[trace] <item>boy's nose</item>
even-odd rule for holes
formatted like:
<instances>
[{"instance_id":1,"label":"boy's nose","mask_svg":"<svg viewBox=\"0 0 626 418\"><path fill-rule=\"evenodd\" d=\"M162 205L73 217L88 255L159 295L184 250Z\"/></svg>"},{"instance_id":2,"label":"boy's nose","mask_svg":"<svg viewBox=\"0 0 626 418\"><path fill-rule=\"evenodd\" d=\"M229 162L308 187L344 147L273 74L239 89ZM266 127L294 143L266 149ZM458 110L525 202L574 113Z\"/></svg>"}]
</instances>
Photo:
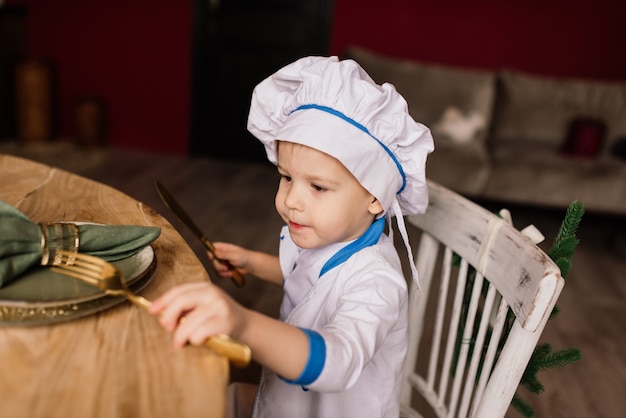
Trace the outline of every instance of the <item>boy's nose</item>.
<instances>
[{"instance_id":1,"label":"boy's nose","mask_svg":"<svg viewBox=\"0 0 626 418\"><path fill-rule=\"evenodd\" d=\"M292 186L288 190L285 195L284 203L287 208L293 210L302 211L302 201L296 187Z\"/></svg>"}]
</instances>

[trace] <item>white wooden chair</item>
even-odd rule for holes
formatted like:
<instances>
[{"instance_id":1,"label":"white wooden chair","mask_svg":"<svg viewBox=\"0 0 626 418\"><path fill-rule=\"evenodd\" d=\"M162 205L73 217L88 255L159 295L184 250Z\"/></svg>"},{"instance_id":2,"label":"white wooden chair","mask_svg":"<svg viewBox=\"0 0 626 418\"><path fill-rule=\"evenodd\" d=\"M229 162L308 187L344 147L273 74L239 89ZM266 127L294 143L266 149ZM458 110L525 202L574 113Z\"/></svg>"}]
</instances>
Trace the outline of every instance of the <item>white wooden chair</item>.
<instances>
[{"instance_id":1,"label":"white wooden chair","mask_svg":"<svg viewBox=\"0 0 626 418\"><path fill-rule=\"evenodd\" d=\"M564 284L559 269L548 256L527 237L515 229L509 221L430 181L430 204L425 214L407 217L407 221L422 232L415 258L422 291L411 291L410 323L410 341L402 393L402 417L416 417L424 416L496 418L504 416L517 389L523 373Z\"/></svg>"}]
</instances>

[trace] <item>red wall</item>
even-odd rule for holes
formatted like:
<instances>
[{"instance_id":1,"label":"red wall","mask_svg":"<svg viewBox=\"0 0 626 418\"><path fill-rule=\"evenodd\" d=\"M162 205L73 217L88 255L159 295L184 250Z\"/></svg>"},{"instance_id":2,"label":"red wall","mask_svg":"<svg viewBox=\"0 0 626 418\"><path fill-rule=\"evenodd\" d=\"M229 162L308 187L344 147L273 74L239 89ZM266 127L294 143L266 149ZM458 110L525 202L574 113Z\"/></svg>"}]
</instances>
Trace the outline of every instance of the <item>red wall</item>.
<instances>
[{"instance_id":1,"label":"red wall","mask_svg":"<svg viewBox=\"0 0 626 418\"><path fill-rule=\"evenodd\" d=\"M161 0L136 0L116 2L104 0L66 0L60 1L38 0L15 0L8 3L28 5L29 51L33 56L52 60L56 68L58 88L59 128L61 136L70 136L72 131L74 101L81 96L92 95L103 98L108 107L109 144L122 147L137 148L180 154L187 153L189 140L191 27L191 1Z\"/></svg>"},{"instance_id":2,"label":"red wall","mask_svg":"<svg viewBox=\"0 0 626 418\"><path fill-rule=\"evenodd\" d=\"M28 5L29 48L32 55L52 59L58 70L60 129L61 136L70 136L73 122L72 105L79 96L92 95L103 97L109 108L109 144L119 146L182 154L188 151L190 102L191 0L132 0L120 2L101 0L8 0L8 4ZM392 56L483 68L512 68L540 74L584 77L611 80L626 80L625 28L626 2L619 0L590 0L583 2L564 0L336 0L331 48L332 54L340 54L347 45L354 44Z\"/></svg>"},{"instance_id":3,"label":"red wall","mask_svg":"<svg viewBox=\"0 0 626 418\"><path fill-rule=\"evenodd\" d=\"M626 43L626 3L622 0L590 0L584 1L552 0L387 0L383 2L371 0L336 0L331 52L338 55L350 44L358 45L386 55L450 64L492 69L506 67L544 75L569 76L610 80L626 80L626 55L623 48Z\"/></svg>"}]
</instances>

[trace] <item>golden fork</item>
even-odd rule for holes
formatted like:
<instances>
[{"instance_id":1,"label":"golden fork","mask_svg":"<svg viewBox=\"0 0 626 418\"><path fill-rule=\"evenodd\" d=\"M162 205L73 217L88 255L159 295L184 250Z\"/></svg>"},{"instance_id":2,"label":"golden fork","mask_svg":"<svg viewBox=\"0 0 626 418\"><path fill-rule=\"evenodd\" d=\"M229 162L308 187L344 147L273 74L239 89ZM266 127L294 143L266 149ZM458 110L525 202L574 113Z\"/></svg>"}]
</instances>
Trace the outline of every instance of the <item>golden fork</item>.
<instances>
[{"instance_id":1,"label":"golden fork","mask_svg":"<svg viewBox=\"0 0 626 418\"><path fill-rule=\"evenodd\" d=\"M100 258L85 254L60 251L59 264L55 264L51 269L56 272L83 281L100 289L107 294L117 296L123 296L133 303L146 309L151 306L152 302L144 297L136 295L127 287L124 275L112 264ZM249 347L234 340L226 335L216 335L206 340L204 344L217 353L226 357L235 365L239 367L245 367L250 363L251 352Z\"/></svg>"}]
</instances>

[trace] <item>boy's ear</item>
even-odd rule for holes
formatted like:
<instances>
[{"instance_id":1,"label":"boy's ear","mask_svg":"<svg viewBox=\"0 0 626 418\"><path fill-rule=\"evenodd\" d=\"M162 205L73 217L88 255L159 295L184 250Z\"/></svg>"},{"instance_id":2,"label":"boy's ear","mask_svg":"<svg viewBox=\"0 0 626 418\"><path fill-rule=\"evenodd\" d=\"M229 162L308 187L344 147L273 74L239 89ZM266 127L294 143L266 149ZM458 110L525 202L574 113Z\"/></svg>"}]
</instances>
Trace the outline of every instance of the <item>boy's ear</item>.
<instances>
[{"instance_id":1,"label":"boy's ear","mask_svg":"<svg viewBox=\"0 0 626 418\"><path fill-rule=\"evenodd\" d=\"M383 208L379 201L374 197L368 208L369 213L373 215L377 215L383 212Z\"/></svg>"}]
</instances>

